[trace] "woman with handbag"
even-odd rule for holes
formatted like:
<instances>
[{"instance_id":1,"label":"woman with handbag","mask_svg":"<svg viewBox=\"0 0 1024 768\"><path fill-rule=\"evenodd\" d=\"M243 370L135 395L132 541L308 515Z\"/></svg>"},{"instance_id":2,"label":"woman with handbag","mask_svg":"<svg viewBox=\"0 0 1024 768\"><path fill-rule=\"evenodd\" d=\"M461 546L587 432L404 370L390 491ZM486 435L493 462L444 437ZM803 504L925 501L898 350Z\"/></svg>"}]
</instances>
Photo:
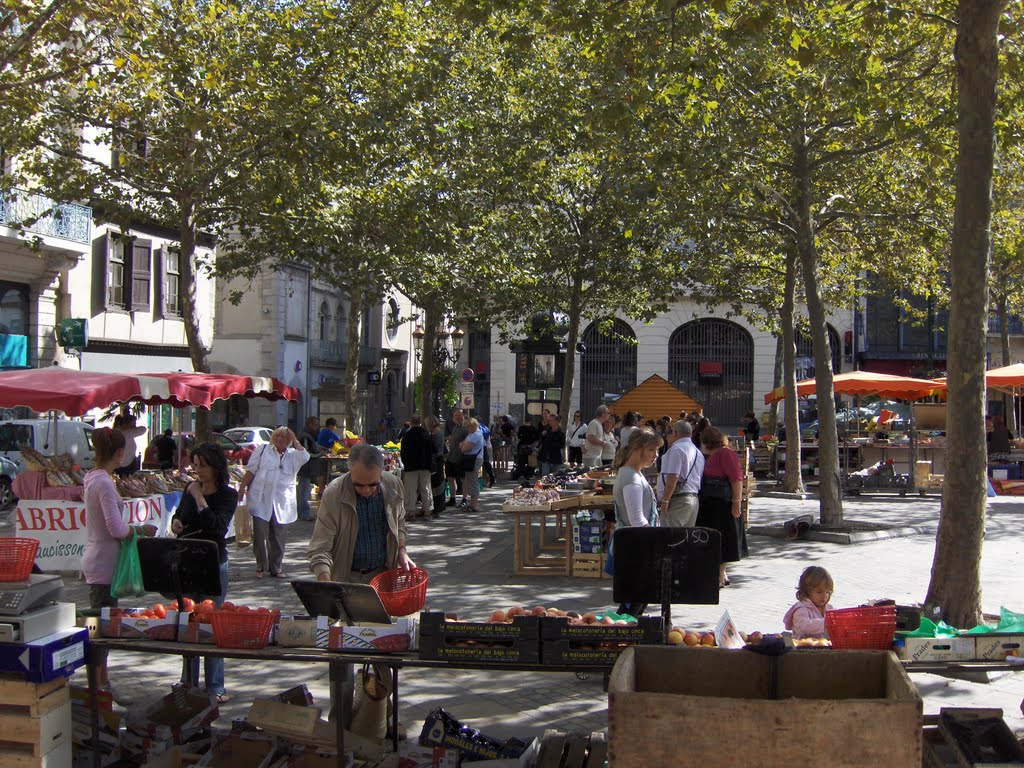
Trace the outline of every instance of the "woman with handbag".
<instances>
[{"instance_id":1,"label":"woman with handbag","mask_svg":"<svg viewBox=\"0 0 1024 768\"><path fill-rule=\"evenodd\" d=\"M297 520L296 478L299 470L311 457L289 427L279 427L271 434L271 442L260 447L250 457L245 474L238 487L238 501L242 504L248 494L248 510L252 517L253 535L253 550L257 565L256 577L261 579L268 570L273 577L288 578L282 569L286 539L286 526Z\"/></svg>"},{"instance_id":2,"label":"woman with handbag","mask_svg":"<svg viewBox=\"0 0 1024 768\"><path fill-rule=\"evenodd\" d=\"M117 607L117 599L111 595L111 585L121 550L121 542L133 534L152 537L158 532L154 525L130 526L124 519L124 503L111 476L120 467L125 453L126 439L123 432L104 427L92 431L92 441L95 453L95 468L89 471L83 479L87 537L81 561L82 572L89 589L90 608L97 611L104 607ZM110 689L107 673L106 650L100 650L102 658L97 667L97 682L103 688Z\"/></svg>"},{"instance_id":3,"label":"woman with handbag","mask_svg":"<svg viewBox=\"0 0 1024 768\"><path fill-rule=\"evenodd\" d=\"M741 560L741 533L740 526L743 476L737 454L726 445L723 433L717 427L707 426L701 434L701 443L706 457L698 500L699 505L696 526L712 528L720 532L721 541L720 587L729 585L730 581L727 572L727 563Z\"/></svg>"},{"instance_id":4,"label":"woman with handbag","mask_svg":"<svg viewBox=\"0 0 1024 768\"><path fill-rule=\"evenodd\" d=\"M483 463L484 449L484 439L479 427L478 419L472 418L465 423L468 430L467 437L458 445L462 455L460 467L463 473L463 483L464 503L466 493L469 498L468 506L472 512L478 511L479 495L479 489L478 475Z\"/></svg>"},{"instance_id":5,"label":"woman with handbag","mask_svg":"<svg viewBox=\"0 0 1024 768\"><path fill-rule=\"evenodd\" d=\"M226 542L227 530L237 507L238 494L229 484L230 477L224 452L216 443L204 442L193 449L190 456L193 469L200 479L190 483L183 494L180 504L171 521L171 532L180 538L213 541L218 546L220 581L220 593L212 598L218 608L226 601L228 584L228 556ZM217 698L218 703L225 703L229 700L224 688L224 658L206 657L204 661L204 677L206 690ZM198 678L198 656L183 661L183 681Z\"/></svg>"}]
</instances>

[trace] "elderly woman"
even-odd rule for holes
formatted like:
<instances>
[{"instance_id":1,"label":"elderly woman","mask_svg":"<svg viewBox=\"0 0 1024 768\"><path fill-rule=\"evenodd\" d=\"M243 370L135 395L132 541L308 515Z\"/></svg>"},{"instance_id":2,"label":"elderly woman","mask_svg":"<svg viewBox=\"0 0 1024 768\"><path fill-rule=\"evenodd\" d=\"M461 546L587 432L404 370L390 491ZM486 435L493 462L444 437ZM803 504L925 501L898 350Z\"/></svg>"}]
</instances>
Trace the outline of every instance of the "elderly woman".
<instances>
[{"instance_id":1,"label":"elderly woman","mask_svg":"<svg viewBox=\"0 0 1024 768\"><path fill-rule=\"evenodd\" d=\"M728 586L730 582L727 572L727 563L741 560L741 532L740 527L743 473L736 453L726 445L724 435L718 428L709 426L701 433L701 444L706 457L698 500L699 505L696 526L716 529L721 535L721 545L720 586Z\"/></svg>"},{"instance_id":2,"label":"elderly woman","mask_svg":"<svg viewBox=\"0 0 1024 768\"><path fill-rule=\"evenodd\" d=\"M286 539L285 526L294 522L297 518L296 479L298 471L311 457L289 428L279 427L272 434L270 443L257 448L250 458L243 478L238 487L240 504L248 497L248 509L252 518L253 534L253 550L257 566L256 577L261 579L268 570L273 577L288 578L282 569Z\"/></svg>"},{"instance_id":3,"label":"elderly woman","mask_svg":"<svg viewBox=\"0 0 1024 768\"><path fill-rule=\"evenodd\" d=\"M463 485L464 498L468 494L468 506L472 512L478 511L479 495L479 487L478 476L483 463L484 455L484 439L477 419L471 418L466 423L468 434L459 446L462 455Z\"/></svg>"},{"instance_id":4,"label":"elderly woman","mask_svg":"<svg viewBox=\"0 0 1024 768\"><path fill-rule=\"evenodd\" d=\"M655 464L663 439L658 435L645 429L639 429L631 435L628 445L619 453L616 464L617 472L613 490L616 528L658 526L658 515L654 492L645 476L643 470ZM646 603L624 603L618 607L618 612L640 617L646 609ZM615 563L618 568L622 563Z\"/></svg>"}]
</instances>

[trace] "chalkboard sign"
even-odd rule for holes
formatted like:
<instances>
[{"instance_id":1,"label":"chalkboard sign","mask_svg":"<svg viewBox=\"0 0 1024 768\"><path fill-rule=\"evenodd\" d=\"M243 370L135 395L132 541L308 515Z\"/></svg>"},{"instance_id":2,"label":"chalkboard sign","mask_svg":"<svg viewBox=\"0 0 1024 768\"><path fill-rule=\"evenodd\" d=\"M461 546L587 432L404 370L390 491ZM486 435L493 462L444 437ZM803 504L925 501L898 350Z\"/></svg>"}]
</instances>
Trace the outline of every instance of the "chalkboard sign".
<instances>
[{"instance_id":1,"label":"chalkboard sign","mask_svg":"<svg viewBox=\"0 0 1024 768\"><path fill-rule=\"evenodd\" d=\"M195 598L217 598L221 593L219 549L214 541L164 538L139 538L138 543L144 586L147 591L160 593L169 598L176 598L179 594Z\"/></svg>"},{"instance_id":2,"label":"chalkboard sign","mask_svg":"<svg viewBox=\"0 0 1024 768\"><path fill-rule=\"evenodd\" d=\"M670 559L671 571L669 603L718 605L719 601L719 571L721 554L720 533L714 529L697 527L689 528L638 527L615 530L613 542L614 573L613 580L613 599L618 602L637 602L662 603L662 564L666 557Z\"/></svg>"}]
</instances>

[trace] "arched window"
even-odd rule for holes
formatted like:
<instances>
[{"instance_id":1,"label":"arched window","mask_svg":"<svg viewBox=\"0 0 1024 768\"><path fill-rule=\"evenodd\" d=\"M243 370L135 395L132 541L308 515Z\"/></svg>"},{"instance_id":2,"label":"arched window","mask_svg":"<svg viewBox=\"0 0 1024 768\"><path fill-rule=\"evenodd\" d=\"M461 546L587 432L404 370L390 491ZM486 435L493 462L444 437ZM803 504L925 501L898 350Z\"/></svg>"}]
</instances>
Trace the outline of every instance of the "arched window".
<instances>
[{"instance_id":1,"label":"arched window","mask_svg":"<svg viewBox=\"0 0 1024 768\"><path fill-rule=\"evenodd\" d=\"M330 330L330 313L328 303L325 301L321 303L318 314L318 341L325 342L329 340Z\"/></svg>"},{"instance_id":2,"label":"arched window","mask_svg":"<svg viewBox=\"0 0 1024 768\"><path fill-rule=\"evenodd\" d=\"M681 391L698 401L713 424L732 428L743 424L743 416L753 407L753 340L749 333L739 325L726 320L710 318L689 322L676 329L669 339L668 360L669 381Z\"/></svg>"},{"instance_id":3,"label":"arched window","mask_svg":"<svg viewBox=\"0 0 1024 768\"><path fill-rule=\"evenodd\" d=\"M815 359L812 338L799 330L795 331L796 343L796 376L798 381L815 377ZM841 372L842 349L838 333L831 325L826 325L831 353L832 369L833 373Z\"/></svg>"},{"instance_id":4,"label":"arched window","mask_svg":"<svg viewBox=\"0 0 1024 768\"><path fill-rule=\"evenodd\" d=\"M585 348L580 357L580 406L585 422L591 419L597 406L605 402L605 395L622 395L631 390L637 385L637 349L635 333L627 323L619 319L615 319L610 330L606 332L600 329L601 322L591 323L585 330L581 338Z\"/></svg>"},{"instance_id":5,"label":"arched window","mask_svg":"<svg viewBox=\"0 0 1024 768\"><path fill-rule=\"evenodd\" d=\"M398 303L393 297L388 300L386 307L386 333L388 342L393 343L397 337L399 328L401 324L401 311Z\"/></svg>"}]
</instances>

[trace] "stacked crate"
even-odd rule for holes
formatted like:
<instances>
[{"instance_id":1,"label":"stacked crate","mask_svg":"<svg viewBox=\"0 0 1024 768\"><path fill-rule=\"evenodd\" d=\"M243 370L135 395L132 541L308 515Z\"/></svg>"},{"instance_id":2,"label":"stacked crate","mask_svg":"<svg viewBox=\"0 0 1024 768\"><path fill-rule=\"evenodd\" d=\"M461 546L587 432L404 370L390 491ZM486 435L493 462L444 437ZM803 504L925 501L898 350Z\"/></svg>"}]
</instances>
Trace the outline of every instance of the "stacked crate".
<instances>
[{"instance_id":1,"label":"stacked crate","mask_svg":"<svg viewBox=\"0 0 1024 768\"><path fill-rule=\"evenodd\" d=\"M48 682L38 683L27 682L21 677L10 675L0 675L0 765L10 768L67 768L71 763L72 729L71 706L67 678L62 676Z\"/></svg>"},{"instance_id":2,"label":"stacked crate","mask_svg":"<svg viewBox=\"0 0 1024 768\"><path fill-rule=\"evenodd\" d=\"M604 539L605 525L604 520L574 519L572 533L573 554L572 559L572 576L587 578L600 578L604 575L605 553Z\"/></svg>"}]
</instances>

